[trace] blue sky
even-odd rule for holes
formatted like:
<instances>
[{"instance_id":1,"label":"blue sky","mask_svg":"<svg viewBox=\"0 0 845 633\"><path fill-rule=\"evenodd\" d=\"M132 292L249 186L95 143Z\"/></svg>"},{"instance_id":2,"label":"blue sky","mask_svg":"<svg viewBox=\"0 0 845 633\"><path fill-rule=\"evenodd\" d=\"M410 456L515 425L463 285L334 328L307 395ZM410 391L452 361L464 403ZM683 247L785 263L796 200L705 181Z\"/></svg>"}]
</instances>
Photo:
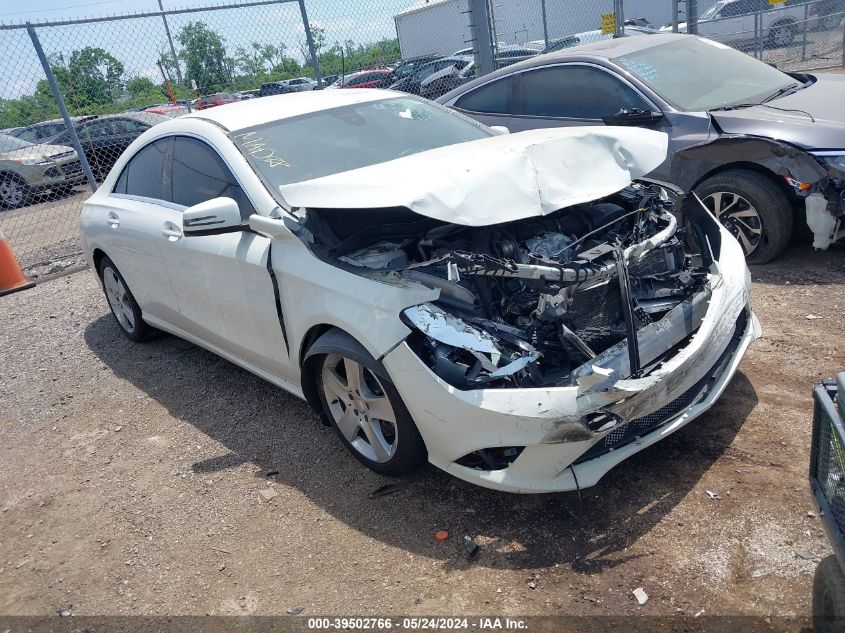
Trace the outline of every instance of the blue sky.
<instances>
[{"instance_id":1,"label":"blue sky","mask_svg":"<svg viewBox=\"0 0 845 633\"><path fill-rule=\"evenodd\" d=\"M46 54L64 53L67 57L71 51L90 46L106 49L124 64L126 77L146 76L160 82L160 75L156 63L161 51L167 50L167 41L161 18L156 17L67 26L38 28L39 37ZM230 56L239 47L249 47L252 42L287 45L288 55L299 58L300 45L304 40L304 32L297 2L287 2L274 5L177 15L168 17L174 38L182 26L191 21L201 20L223 37ZM325 29L327 45L349 39L361 44L396 35L393 16L409 5L412 0L305 0L310 21ZM22 2L0 0L0 23L17 24L29 21L34 23L72 18L83 18L158 11L158 0L26 0ZM0 30L0 97L12 98L31 93L43 74L26 31L22 30ZM165 9L218 6L232 3L210 0L164 0Z\"/></svg>"}]
</instances>

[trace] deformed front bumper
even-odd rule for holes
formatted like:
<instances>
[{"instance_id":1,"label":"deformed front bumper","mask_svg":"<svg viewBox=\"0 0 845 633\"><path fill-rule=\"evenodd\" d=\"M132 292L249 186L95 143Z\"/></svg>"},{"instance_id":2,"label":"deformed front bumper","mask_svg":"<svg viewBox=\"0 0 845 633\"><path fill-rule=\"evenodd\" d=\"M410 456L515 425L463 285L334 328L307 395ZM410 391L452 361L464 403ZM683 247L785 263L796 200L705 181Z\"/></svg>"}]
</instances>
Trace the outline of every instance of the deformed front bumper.
<instances>
[{"instance_id":1,"label":"deformed front bumper","mask_svg":"<svg viewBox=\"0 0 845 633\"><path fill-rule=\"evenodd\" d=\"M615 379L629 375L623 350L607 351L582 370L576 385L563 387L457 390L434 374L404 342L383 357L383 362L425 440L430 462L455 476L489 488L522 493L563 491L591 486L619 462L677 430L711 407L731 380L750 342L761 335L760 327L749 306L750 278L739 243L729 237L724 238L717 268L711 277L709 301L698 313L688 308L689 319L663 320L647 331L638 332L641 350L651 348L664 361L644 377ZM498 447L525 447L508 467L497 470L480 470L456 462L474 451ZM613 427L591 432L583 417L598 412L611 412L620 422ZM681 329L687 334L679 350L667 358L660 355L662 347L669 348Z\"/></svg>"}]
</instances>

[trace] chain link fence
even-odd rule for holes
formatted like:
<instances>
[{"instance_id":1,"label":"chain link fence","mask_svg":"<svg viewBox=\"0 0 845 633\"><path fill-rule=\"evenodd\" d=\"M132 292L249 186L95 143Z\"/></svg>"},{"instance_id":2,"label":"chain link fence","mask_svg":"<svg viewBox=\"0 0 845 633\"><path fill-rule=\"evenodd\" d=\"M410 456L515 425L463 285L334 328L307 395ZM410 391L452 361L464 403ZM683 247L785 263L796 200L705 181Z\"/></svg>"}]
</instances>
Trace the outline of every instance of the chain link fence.
<instances>
[{"instance_id":1,"label":"chain link fence","mask_svg":"<svg viewBox=\"0 0 845 633\"><path fill-rule=\"evenodd\" d=\"M319 0L261 0L188 9L163 10L151 0L152 12L97 18L0 25L0 224L28 277L41 279L85 266L76 228L83 201L99 186L126 147L147 128L190 111L271 94L339 87L390 87L434 99L461 82L540 53L620 35L645 27L686 29L685 15L699 16L689 29L738 48L789 71L842 64L844 0L819 0L770 6L767 0L718 0L716 10L696 0L463 0L359 0L344 2ZM742 5L742 15L720 14L734 5Z\"/></svg>"},{"instance_id":2,"label":"chain link fence","mask_svg":"<svg viewBox=\"0 0 845 633\"><path fill-rule=\"evenodd\" d=\"M698 15L697 28L690 29L700 35L731 46L786 71L798 71L845 65L845 22L845 0L823 0L804 2L792 0L771 4L766 0L735 0L731 2L717 2Z\"/></svg>"}]
</instances>

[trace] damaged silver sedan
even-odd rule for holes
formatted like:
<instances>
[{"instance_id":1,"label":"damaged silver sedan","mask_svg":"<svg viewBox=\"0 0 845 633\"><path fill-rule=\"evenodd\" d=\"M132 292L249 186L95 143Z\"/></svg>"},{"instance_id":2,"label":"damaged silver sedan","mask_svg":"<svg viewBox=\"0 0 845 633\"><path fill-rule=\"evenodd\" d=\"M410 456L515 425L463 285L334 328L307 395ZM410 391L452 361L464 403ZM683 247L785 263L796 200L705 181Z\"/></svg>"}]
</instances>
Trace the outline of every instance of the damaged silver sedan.
<instances>
[{"instance_id":1,"label":"damaged silver sedan","mask_svg":"<svg viewBox=\"0 0 845 633\"><path fill-rule=\"evenodd\" d=\"M203 111L160 126L121 159L116 171L131 169L131 157L161 142L189 134L218 149L239 185L239 214L230 193L180 210L162 247L173 286L183 291L173 306L139 275L137 264L117 261L126 251L94 219L131 195L114 172L82 212L83 237L121 327L135 341L148 325L188 338L308 400L360 461L376 471L395 475L429 462L463 479L491 488L515 492L561 491L591 486L620 461L680 428L713 405L734 374L747 346L761 332L749 305L750 279L740 245L699 203L679 223L666 187L640 179L665 159L667 142L663 133L627 128L573 128L501 134L437 105L386 91L348 91L275 97Z\"/></svg>"}]
</instances>

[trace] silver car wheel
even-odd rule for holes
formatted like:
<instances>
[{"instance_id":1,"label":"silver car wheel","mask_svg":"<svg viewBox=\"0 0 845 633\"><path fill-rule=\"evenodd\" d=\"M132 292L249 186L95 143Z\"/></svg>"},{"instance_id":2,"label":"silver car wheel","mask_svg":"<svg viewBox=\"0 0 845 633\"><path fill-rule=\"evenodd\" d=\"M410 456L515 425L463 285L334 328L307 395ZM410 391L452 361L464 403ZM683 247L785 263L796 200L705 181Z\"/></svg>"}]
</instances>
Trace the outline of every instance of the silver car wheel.
<instances>
[{"instance_id":1,"label":"silver car wheel","mask_svg":"<svg viewBox=\"0 0 845 633\"><path fill-rule=\"evenodd\" d=\"M323 361L321 379L324 397L337 428L352 447L368 460L379 463L385 463L395 455L399 438L395 412L380 380L374 373L360 363L337 354L327 354Z\"/></svg>"},{"instance_id":2,"label":"silver car wheel","mask_svg":"<svg viewBox=\"0 0 845 633\"><path fill-rule=\"evenodd\" d=\"M121 327L128 333L133 333L135 329L135 323L134 314L125 285L114 269L107 267L103 269L103 282L106 296L113 312Z\"/></svg>"},{"instance_id":3,"label":"silver car wheel","mask_svg":"<svg viewBox=\"0 0 845 633\"><path fill-rule=\"evenodd\" d=\"M756 250L760 243L762 236L763 228L759 212L747 199L734 192L716 192L707 196L702 200L705 205L719 220L722 224L740 243L747 257Z\"/></svg>"},{"instance_id":4,"label":"silver car wheel","mask_svg":"<svg viewBox=\"0 0 845 633\"><path fill-rule=\"evenodd\" d=\"M20 206L23 202L25 193L23 185L19 182L10 178L0 181L0 198L5 206L14 208Z\"/></svg>"}]
</instances>

